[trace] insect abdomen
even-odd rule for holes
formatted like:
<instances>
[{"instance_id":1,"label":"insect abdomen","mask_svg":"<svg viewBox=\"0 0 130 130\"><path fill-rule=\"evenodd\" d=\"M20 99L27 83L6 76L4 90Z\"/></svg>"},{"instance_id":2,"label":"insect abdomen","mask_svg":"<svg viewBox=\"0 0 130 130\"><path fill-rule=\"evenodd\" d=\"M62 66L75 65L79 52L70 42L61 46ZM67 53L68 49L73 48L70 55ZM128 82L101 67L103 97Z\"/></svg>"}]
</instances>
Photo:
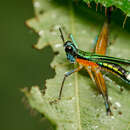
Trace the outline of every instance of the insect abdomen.
<instances>
[{"instance_id":1,"label":"insect abdomen","mask_svg":"<svg viewBox=\"0 0 130 130\"><path fill-rule=\"evenodd\" d=\"M119 76L128 83L130 84L130 72L129 72L120 66L121 65L115 64L105 63L99 62L98 65L102 67L107 69L108 70L109 70L115 74Z\"/></svg>"}]
</instances>

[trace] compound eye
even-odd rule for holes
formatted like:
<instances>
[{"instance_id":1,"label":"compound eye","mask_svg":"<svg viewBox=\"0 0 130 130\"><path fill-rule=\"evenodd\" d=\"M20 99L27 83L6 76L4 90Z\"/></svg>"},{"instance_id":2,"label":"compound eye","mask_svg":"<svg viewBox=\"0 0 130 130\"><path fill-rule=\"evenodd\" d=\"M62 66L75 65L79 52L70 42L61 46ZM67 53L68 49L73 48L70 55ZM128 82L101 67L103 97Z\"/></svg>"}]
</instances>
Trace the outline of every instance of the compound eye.
<instances>
[{"instance_id":1,"label":"compound eye","mask_svg":"<svg viewBox=\"0 0 130 130\"><path fill-rule=\"evenodd\" d=\"M65 49L66 52L72 52L73 50L74 49L70 46L67 46Z\"/></svg>"}]
</instances>

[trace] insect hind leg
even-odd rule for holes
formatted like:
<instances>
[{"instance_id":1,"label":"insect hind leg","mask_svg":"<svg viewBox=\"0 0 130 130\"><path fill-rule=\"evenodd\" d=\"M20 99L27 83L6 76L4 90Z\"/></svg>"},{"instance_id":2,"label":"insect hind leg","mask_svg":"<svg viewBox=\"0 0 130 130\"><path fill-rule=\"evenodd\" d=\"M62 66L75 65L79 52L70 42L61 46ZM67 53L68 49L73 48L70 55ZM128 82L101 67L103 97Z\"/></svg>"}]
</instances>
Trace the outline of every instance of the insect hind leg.
<instances>
[{"instance_id":1,"label":"insect hind leg","mask_svg":"<svg viewBox=\"0 0 130 130\"><path fill-rule=\"evenodd\" d=\"M108 95L106 86L105 81L101 72L100 71L100 67L97 67L93 68L92 66L92 70L94 73L94 77L96 85L100 91L104 99L106 109L107 115L112 115L111 109L110 108L110 104L108 99Z\"/></svg>"},{"instance_id":2,"label":"insect hind leg","mask_svg":"<svg viewBox=\"0 0 130 130\"><path fill-rule=\"evenodd\" d=\"M102 94L105 102L104 102L106 109L107 115L113 116L111 115L113 115L110 108L110 103L108 99L108 95L104 95Z\"/></svg>"}]
</instances>

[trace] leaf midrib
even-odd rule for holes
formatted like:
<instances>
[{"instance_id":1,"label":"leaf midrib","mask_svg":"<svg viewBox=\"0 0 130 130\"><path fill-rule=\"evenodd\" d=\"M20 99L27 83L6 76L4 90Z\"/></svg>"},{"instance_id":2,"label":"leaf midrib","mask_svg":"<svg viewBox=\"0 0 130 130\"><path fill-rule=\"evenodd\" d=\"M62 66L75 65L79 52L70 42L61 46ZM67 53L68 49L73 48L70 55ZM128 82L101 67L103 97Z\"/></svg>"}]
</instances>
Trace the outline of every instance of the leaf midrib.
<instances>
[{"instance_id":1,"label":"leaf midrib","mask_svg":"<svg viewBox=\"0 0 130 130\"><path fill-rule=\"evenodd\" d=\"M80 113L80 108L79 97L79 93L78 80L78 73L76 72L74 73L75 79L75 91L76 103L76 107L77 115L78 119L77 117L78 121L77 119L78 126L78 130L82 130L81 124ZM74 34L75 33L74 20L74 15L75 17L74 12L74 10L72 6L72 2L70 5L71 12L70 10L70 16L71 26L71 30Z\"/></svg>"},{"instance_id":2,"label":"leaf midrib","mask_svg":"<svg viewBox=\"0 0 130 130\"><path fill-rule=\"evenodd\" d=\"M79 97L79 93L78 88L79 88L78 86L78 82L77 78L78 80L78 75L76 71L75 76L75 89L76 103L77 112L78 122L79 130L82 130L80 116L80 110Z\"/></svg>"}]
</instances>

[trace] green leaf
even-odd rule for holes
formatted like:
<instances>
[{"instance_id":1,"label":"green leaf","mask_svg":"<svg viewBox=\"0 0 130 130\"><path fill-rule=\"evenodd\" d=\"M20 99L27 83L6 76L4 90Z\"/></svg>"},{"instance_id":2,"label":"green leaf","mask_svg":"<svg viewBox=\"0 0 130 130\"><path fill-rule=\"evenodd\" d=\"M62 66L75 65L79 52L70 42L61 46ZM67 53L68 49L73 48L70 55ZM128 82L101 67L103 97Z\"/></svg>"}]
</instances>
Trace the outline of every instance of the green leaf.
<instances>
[{"instance_id":1,"label":"green leaf","mask_svg":"<svg viewBox=\"0 0 130 130\"><path fill-rule=\"evenodd\" d=\"M94 1L98 4L99 3L103 5L105 7L115 6L115 7L120 9L126 14L128 15L126 16L130 16L130 1L128 0L83 0L84 2L89 3L93 1Z\"/></svg>"},{"instance_id":2,"label":"green leaf","mask_svg":"<svg viewBox=\"0 0 130 130\"><path fill-rule=\"evenodd\" d=\"M45 94L44 94L39 90L38 86L33 87L30 91L25 88L24 92L31 106L39 112L43 114L54 124L55 124L58 130L66 129L67 130L87 130L91 129L110 130L112 129L117 130L130 129L130 91L127 89L129 86L122 92L120 92L119 86L120 85L111 80L107 80L107 85L110 99L112 103L111 109L114 115L111 117L106 115L104 101L101 95L98 94L96 87L91 80L86 71L82 71L74 74L67 79L64 86L63 90L62 99L55 103L50 103L57 99L59 92L64 73L70 71L75 67L67 61L66 57L60 36L58 28L61 26L64 30L64 34L66 39L68 39L66 33L73 33L74 37L78 44L79 48L85 51L89 51L96 36L100 31L103 24L104 18L100 16L89 10L82 11L75 5L67 1L51 1L35 0L34 3L35 9L35 13L36 17L27 21L26 24L31 28L36 31L39 35L39 42L34 46L38 49L41 49L47 45L50 45L54 51L60 54L56 55L52 63L51 62L51 67L55 69L56 74L54 78L46 81L46 85ZM109 47L108 55L125 58L130 58L130 51L129 38L130 34L117 27L113 24L110 28L111 32L111 39L117 34L117 38L114 44ZM117 81L121 79L116 78ZM40 12L44 12L43 14ZM127 84L123 84L124 86Z\"/></svg>"}]
</instances>

